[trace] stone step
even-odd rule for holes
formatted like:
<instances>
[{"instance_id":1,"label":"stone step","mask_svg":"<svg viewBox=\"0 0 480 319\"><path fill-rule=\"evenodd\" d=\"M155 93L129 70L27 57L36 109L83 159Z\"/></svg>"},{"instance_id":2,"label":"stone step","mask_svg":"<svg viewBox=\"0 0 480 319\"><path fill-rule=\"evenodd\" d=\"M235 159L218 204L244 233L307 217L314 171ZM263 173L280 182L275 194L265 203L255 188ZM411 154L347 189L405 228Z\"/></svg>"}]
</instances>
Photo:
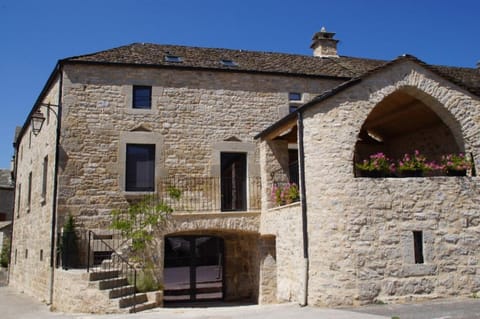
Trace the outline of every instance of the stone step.
<instances>
[{"instance_id":1,"label":"stone step","mask_svg":"<svg viewBox=\"0 0 480 319\"><path fill-rule=\"evenodd\" d=\"M111 289L119 287L127 286L128 285L128 281L127 278L123 277L118 277L120 278L116 278L101 280L98 283L98 289L102 290Z\"/></svg>"},{"instance_id":2,"label":"stone step","mask_svg":"<svg viewBox=\"0 0 480 319\"><path fill-rule=\"evenodd\" d=\"M129 308L129 313L133 313L140 312L146 310L155 308L158 306L156 302L154 301L149 301L151 302L146 302L139 304L135 305L135 307L133 307L133 306Z\"/></svg>"},{"instance_id":3,"label":"stone step","mask_svg":"<svg viewBox=\"0 0 480 319\"><path fill-rule=\"evenodd\" d=\"M95 281L107 279L112 279L118 277L120 273L120 270L99 270L97 269L90 272L89 273L88 277L90 281Z\"/></svg>"},{"instance_id":4,"label":"stone step","mask_svg":"<svg viewBox=\"0 0 480 319\"><path fill-rule=\"evenodd\" d=\"M148 302L148 298L146 294L142 293L139 293L141 294L137 294L134 299L134 296L132 295L133 296L126 297L119 299L119 306L120 308L124 308L131 307L131 306Z\"/></svg>"},{"instance_id":5,"label":"stone step","mask_svg":"<svg viewBox=\"0 0 480 319\"><path fill-rule=\"evenodd\" d=\"M135 291L135 287L132 285L127 285L129 286L124 286L111 289L108 294L108 295L110 299L128 296L133 295L133 294Z\"/></svg>"}]
</instances>

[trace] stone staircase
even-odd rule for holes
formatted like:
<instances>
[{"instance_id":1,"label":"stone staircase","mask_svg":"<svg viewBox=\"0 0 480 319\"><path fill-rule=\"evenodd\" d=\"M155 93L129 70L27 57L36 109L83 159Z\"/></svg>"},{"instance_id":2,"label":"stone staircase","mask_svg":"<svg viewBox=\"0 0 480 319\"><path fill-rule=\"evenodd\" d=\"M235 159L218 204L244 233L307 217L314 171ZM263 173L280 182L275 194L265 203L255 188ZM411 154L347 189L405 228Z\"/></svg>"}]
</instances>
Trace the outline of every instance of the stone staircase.
<instances>
[{"instance_id":1,"label":"stone staircase","mask_svg":"<svg viewBox=\"0 0 480 319\"><path fill-rule=\"evenodd\" d=\"M135 287L129 283L126 277L122 275L120 269L104 269L101 267L94 269L88 273L88 279L91 285L94 286L105 293L111 301L113 307L118 307L119 312L127 312L132 313L154 308L162 305L162 292L140 293L135 293Z\"/></svg>"}]
</instances>

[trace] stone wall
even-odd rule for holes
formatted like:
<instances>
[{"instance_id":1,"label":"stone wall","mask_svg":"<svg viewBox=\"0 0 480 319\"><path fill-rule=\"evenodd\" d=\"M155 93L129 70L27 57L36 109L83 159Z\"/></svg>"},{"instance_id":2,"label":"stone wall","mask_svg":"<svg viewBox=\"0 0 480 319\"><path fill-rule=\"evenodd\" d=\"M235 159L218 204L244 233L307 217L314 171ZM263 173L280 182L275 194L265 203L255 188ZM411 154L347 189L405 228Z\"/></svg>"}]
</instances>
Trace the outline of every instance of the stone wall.
<instances>
[{"instance_id":1,"label":"stone wall","mask_svg":"<svg viewBox=\"0 0 480 319\"><path fill-rule=\"evenodd\" d=\"M13 234L12 243L12 253L9 284L16 289L44 301L48 302L50 298L49 291L51 283L50 279L51 271L50 265L51 259L51 241L55 152L56 131L57 117L53 112L45 107L40 108L46 119L38 136L33 134L29 126L18 144L16 175L16 191ZM59 90L59 80L57 79L45 97L43 103L58 104ZM42 197L43 173L44 157L48 158L48 166L46 178L46 193ZM28 199L29 187L29 175L31 188L30 203Z\"/></svg>"},{"instance_id":2,"label":"stone wall","mask_svg":"<svg viewBox=\"0 0 480 319\"><path fill-rule=\"evenodd\" d=\"M275 294L277 302L300 302L301 300L303 285L303 246L302 233L301 210L300 203L295 203L289 205L270 209L262 212L261 221L261 227L260 231L262 235L275 235L275 260L268 256L267 260L263 260L262 267L272 268L271 262L275 262L275 266L276 280L262 281L261 291L276 290Z\"/></svg>"},{"instance_id":3,"label":"stone wall","mask_svg":"<svg viewBox=\"0 0 480 319\"><path fill-rule=\"evenodd\" d=\"M125 206L132 195L125 192L121 177L125 169L122 164L120 151L127 140L120 138L124 133L160 136L156 140L159 145L157 181L166 176L216 176L219 162L217 145L231 143L231 148L222 148L221 151L251 150L250 144L255 146L254 136L280 118L288 113L288 92L305 92L305 100L309 100L314 95L334 86L338 81L297 77L225 72L202 71L80 65L65 65L64 92L64 122L62 126L62 155L59 191L59 209L60 219L68 214L75 215L80 226L88 228L108 225L109 213L112 208ZM152 85L152 110L131 109L132 85ZM249 176L259 176L258 151L254 146L248 160ZM245 145L237 148L232 144Z\"/></svg>"},{"instance_id":4,"label":"stone wall","mask_svg":"<svg viewBox=\"0 0 480 319\"><path fill-rule=\"evenodd\" d=\"M364 79L359 83L323 101L305 112L305 166L308 210L308 230L310 246L309 304L330 306L368 303L376 300L397 301L471 294L480 290L479 263L477 256L480 226L478 177L388 178L384 179L354 178L352 174L354 147L363 122L371 111L383 98L400 89L415 96L436 112L451 131L459 145L464 145L467 152L472 152L478 168L480 148L478 137L480 130L478 119L479 100L412 62L405 61L394 65ZM413 231L422 231L424 263L416 264L414 258Z\"/></svg>"}]
</instances>

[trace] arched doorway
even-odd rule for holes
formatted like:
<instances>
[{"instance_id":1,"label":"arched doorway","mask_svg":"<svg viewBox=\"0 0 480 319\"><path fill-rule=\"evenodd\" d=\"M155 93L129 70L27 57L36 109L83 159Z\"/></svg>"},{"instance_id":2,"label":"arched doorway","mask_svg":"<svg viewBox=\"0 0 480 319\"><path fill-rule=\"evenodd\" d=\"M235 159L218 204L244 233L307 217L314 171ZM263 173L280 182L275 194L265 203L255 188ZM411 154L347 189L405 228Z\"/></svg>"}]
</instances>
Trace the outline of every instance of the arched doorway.
<instances>
[{"instance_id":1,"label":"arched doorway","mask_svg":"<svg viewBox=\"0 0 480 319\"><path fill-rule=\"evenodd\" d=\"M221 237L201 235L182 235L178 236L171 236L165 237L164 264L164 302L220 300L224 299L224 241Z\"/></svg>"}]
</instances>

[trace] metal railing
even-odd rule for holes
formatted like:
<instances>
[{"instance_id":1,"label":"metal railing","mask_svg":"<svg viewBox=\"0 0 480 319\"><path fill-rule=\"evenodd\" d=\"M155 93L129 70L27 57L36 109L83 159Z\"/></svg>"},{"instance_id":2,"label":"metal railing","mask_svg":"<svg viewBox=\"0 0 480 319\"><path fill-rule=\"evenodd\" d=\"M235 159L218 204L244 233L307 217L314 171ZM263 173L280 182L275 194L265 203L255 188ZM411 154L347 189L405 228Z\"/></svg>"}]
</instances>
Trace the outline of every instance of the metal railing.
<instances>
[{"instance_id":1,"label":"metal railing","mask_svg":"<svg viewBox=\"0 0 480 319\"><path fill-rule=\"evenodd\" d=\"M121 239L114 239L114 235L108 235L97 234L88 229L87 258L87 270L91 280L102 280L99 284L99 289L110 289L109 294L109 298L121 298L120 303L120 307L132 306L131 310L135 313L137 285L137 272L135 267L117 251L119 247L113 248L114 243L119 243Z\"/></svg>"},{"instance_id":2,"label":"metal railing","mask_svg":"<svg viewBox=\"0 0 480 319\"><path fill-rule=\"evenodd\" d=\"M260 177L251 177L244 179L229 179L217 177L192 177L175 176L162 178L157 188L157 194L158 199L167 204L176 212L207 211L244 211L259 210L261 207L261 182ZM169 195L170 190L178 190L181 194L178 199L172 199Z\"/></svg>"}]
</instances>

